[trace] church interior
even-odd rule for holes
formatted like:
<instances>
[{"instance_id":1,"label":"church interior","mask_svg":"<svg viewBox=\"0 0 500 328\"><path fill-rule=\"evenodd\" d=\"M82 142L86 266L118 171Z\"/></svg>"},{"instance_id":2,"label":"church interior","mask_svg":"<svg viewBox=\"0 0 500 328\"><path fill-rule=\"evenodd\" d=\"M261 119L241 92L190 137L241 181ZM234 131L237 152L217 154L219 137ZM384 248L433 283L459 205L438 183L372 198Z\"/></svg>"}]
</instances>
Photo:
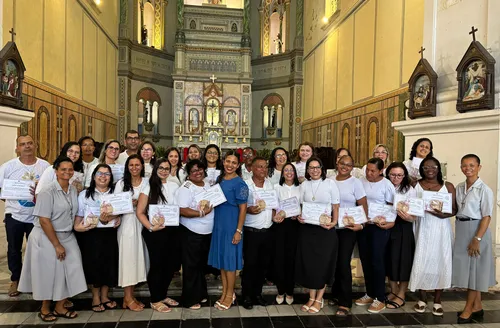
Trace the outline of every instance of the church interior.
<instances>
[{"instance_id":1,"label":"church interior","mask_svg":"<svg viewBox=\"0 0 500 328\"><path fill-rule=\"evenodd\" d=\"M481 177L493 190L495 204L499 204L500 173L500 63L494 63L500 56L500 1L494 0L3 0L0 5L0 45L15 42L25 69L20 91L23 106L11 116L0 112L1 130L20 119L13 132L5 132L4 146L0 146L0 159L2 163L14 157L14 138L22 133L32 135L37 145L37 157L53 162L65 142L89 135L102 144L109 139L124 140L126 130L137 130L143 140L150 140L164 149L174 145L182 151L194 143L202 148L215 143L224 151L251 147L264 154L280 146L292 152L304 141L329 149L344 147L351 151L356 167L361 167L369 160L376 145L387 144L390 161L406 161L414 140L424 137L432 139L435 156L441 161L444 180L457 184L463 180L459 161L464 154L474 153L481 157ZM272 320L280 315L268 309L265 315L272 319L270 327L345 327L332 321L320 323L301 319L289 323ZM494 206L491 227L496 265L496 279L500 282L500 233L499 206ZM0 282L7 281L5 228L0 224ZM370 319L363 317L352 326L392 326L398 319ZM453 291L447 311L459 311L465 295ZM0 289L0 326L35 323L2 320L6 314ZM393 326L412 324L416 326L446 324L455 317L440 322L411 320ZM500 315L494 318L476 327L499 327ZM491 293L491 310L499 310L500 295ZM234 326L254 327L243 320ZM186 320L180 312L170 319ZM10 82L6 81L5 92L10 92ZM209 321L214 328L222 322ZM244 316L241 307L236 317Z\"/></svg>"}]
</instances>

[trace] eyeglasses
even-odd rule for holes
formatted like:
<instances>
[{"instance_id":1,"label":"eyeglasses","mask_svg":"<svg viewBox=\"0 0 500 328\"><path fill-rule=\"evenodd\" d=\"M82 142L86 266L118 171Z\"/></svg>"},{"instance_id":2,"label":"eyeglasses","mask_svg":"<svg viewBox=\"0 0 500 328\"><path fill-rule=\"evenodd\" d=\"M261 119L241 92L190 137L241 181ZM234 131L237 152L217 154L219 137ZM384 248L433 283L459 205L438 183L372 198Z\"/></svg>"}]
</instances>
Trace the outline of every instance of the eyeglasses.
<instances>
[{"instance_id":1,"label":"eyeglasses","mask_svg":"<svg viewBox=\"0 0 500 328\"><path fill-rule=\"evenodd\" d=\"M286 157L286 154L276 154L275 157L277 158Z\"/></svg>"},{"instance_id":2,"label":"eyeglasses","mask_svg":"<svg viewBox=\"0 0 500 328\"><path fill-rule=\"evenodd\" d=\"M190 172L191 173L205 172L204 171L204 169L202 168L192 168Z\"/></svg>"},{"instance_id":3,"label":"eyeglasses","mask_svg":"<svg viewBox=\"0 0 500 328\"><path fill-rule=\"evenodd\" d=\"M111 177L112 174L108 172L96 172L95 176L98 177Z\"/></svg>"},{"instance_id":4,"label":"eyeglasses","mask_svg":"<svg viewBox=\"0 0 500 328\"><path fill-rule=\"evenodd\" d=\"M349 167L353 167L353 164L352 163L348 163L340 162L340 160L338 164L341 166Z\"/></svg>"},{"instance_id":5,"label":"eyeglasses","mask_svg":"<svg viewBox=\"0 0 500 328\"><path fill-rule=\"evenodd\" d=\"M151 152L154 150L151 148L149 149L143 149L140 151L147 152Z\"/></svg>"},{"instance_id":6,"label":"eyeglasses","mask_svg":"<svg viewBox=\"0 0 500 328\"><path fill-rule=\"evenodd\" d=\"M284 173L294 173L294 170L292 169L286 169L285 168Z\"/></svg>"},{"instance_id":7,"label":"eyeglasses","mask_svg":"<svg viewBox=\"0 0 500 328\"><path fill-rule=\"evenodd\" d=\"M67 152L67 153L72 154L79 155L80 153L80 151L77 151L69 149Z\"/></svg>"},{"instance_id":8,"label":"eyeglasses","mask_svg":"<svg viewBox=\"0 0 500 328\"><path fill-rule=\"evenodd\" d=\"M423 170L425 171L432 170L437 170L438 168L438 166L436 165L432 166L423 166Z\"/></svg>"},{"instance_id":9,"label":"eyeglasses","mask_svg":"<svg viewBox=\"0 0 500 328\"><path fill-rule=\"evenodd\" d=\"M109 150L115 151L119 151L120 149L120 148L109 146L106 148Z\"/></svg>"},{"instance_id":10,"label":"eyeglasses","mask_svg":"<svg viewBox=\"0 0 500 328\"><path fill-rule=\"evenodd\" d=\"M218 156L219 155L218 152L214 151L215 152L209 151L205 153L208 155Z\"/></svg>"},{"instance_id":11,"label":"eyeglasses","mask_svg":"<svg viewBox=\"0 0 500 328\"><path fill-rule=\"evenodd\" d=\"M316 170L320 170L323 168L320 166L313 166L315 167L311 166L307 168L309 169L307 170L312 170L310 171Z\"/></svg>"},{"instance_id":12,"label":"eyeglasses","mask_svg":"<svg viewBox=\"0 0 500 328\"><path fill-rule=\"evenodd\" d=\"M395 178L403 178L406 176L403 174L389 174L390 177Z\"/></svg>"},{"instance_id":13,"label":"eyeglasses","mask_svg":"<svg viewBox=\"0 0 500 328\"><path fill-rule=\"evenodd\" d=\"M248 158L253 157L253 154L243 154L243 157Z\"/></svg>"},{"instance_id":14,"label":"eyeglasses","mask_svg":"<svg viewBox=\"0 0 500 328\"><path fill-rule=\"evenodd\" d=\"M374 154L378 155L383 154L387 154L388 152L384 150L385 151L375 151Z\"/></svg>"},{"instance_id":15,"label":"eyeglasses","mask_svg":"<svg viewBox=\"0 0 500 328\"><path fill-rule=\"evenodd\" d=\"M125 139L133 141L137 141L140 140L140 137L128 137Z\"/></svg>"},{"instance_id":16,"label":"eyeglasses","mask_svg":"<svg viewBox=\"0 0 500 328\"><path fill-rule=\"evenodd\" d=\"M165 167L159 166L158 169L158 171L163 171L167 172L171 170L171 168L169 167Z\"/></svg>"}]
</instances>

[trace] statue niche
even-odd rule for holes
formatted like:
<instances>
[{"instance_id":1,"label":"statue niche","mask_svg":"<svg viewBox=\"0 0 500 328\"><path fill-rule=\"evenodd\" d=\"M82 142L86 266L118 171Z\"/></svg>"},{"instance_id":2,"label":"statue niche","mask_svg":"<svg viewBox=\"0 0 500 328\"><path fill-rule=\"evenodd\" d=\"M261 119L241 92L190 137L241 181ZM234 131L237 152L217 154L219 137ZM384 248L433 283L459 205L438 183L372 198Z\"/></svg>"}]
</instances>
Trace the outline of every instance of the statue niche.
<instances>
[{"instance_id":1,"label":"statue niche","mask_svg":"<svg viewBox=\"0 0 500 328\"><path fill-rule=\"evenodd\" d=\"M207 101L206 108L206 122L208 126L218 126L220 122L219 117L220 107L220 103L217 99L213 98L212 98Z\"/></svg>"}]
</instances>

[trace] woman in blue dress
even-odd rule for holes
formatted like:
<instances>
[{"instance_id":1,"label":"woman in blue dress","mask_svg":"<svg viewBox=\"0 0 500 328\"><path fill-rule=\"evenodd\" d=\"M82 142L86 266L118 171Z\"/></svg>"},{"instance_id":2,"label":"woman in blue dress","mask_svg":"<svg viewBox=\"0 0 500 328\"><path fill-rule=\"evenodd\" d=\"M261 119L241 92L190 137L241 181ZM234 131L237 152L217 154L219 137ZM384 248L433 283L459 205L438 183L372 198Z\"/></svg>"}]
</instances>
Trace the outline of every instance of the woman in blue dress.
<instances>
[{"instance_id":1,"label":"woman in blue dress","mask_svg":"<svg viewBox=\"0 0 500 328\"><path fill-rule=\"evenodd\" d=\"M215 208L215 218L209 255L208 264L216 268L221 270L221 275L223 287L222 295L215 305L218 310L228 310L235 300L234 289L236 274L236 270L242 270L242 231L245 219L246 213L248 194L248 187L241 177L241 171L239 154L234 151L228 151L224 157L222 173L217 180L227 200L228 201L220 205Z\"/></svg>"}]
</instances>

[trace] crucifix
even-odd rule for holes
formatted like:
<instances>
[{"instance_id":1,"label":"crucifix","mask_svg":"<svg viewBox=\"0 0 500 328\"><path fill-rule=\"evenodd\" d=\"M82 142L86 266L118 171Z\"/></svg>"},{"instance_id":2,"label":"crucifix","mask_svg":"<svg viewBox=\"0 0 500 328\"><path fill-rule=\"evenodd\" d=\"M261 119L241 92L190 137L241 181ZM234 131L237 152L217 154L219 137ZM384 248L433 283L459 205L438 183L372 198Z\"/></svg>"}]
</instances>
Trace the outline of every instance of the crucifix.
<instances>
[{"instance_id":1,"label":"crucifix","mask_svg":"<svg viewBox=\"0 0 500 328\"><path fill-rule=\"evenodd\" d=\"M213 73L211 77L210 78L210 79L214 85L216 79L217 79Z\"/></svg>"},{"instance_id":2,"label":"crucifix","mask_svg":"<svg viewBox=\"0 0 500 328\"><path fill-rule=\"evenodd\" d=\"M12 29L8 32L12 35L12 42L16 41L15 40L15 35L18 34L14 32L14 28L10 28Z\"/></svg>"},{"instance_id":3,"label":"crucifix","mask_svg":"<svg viewBox=\"0 0 500 328\"><path fill-rule=\"evenodd\" d=\"M423 52L427 49L423 48L423 47L422 45L419 52L421 55L421 59L423 59Z\"/></svg>"},{"instance_id":4,"label":"crucifix","mask_svg":"<svg viewBox=\"0 0 500 328\"><path fill-rule=\"evenodd\" d=\"M471 33L473 37L473 41L476 41L475 34L475 32L479 31L478 30L476 27L475 29L473 25L472 28L471 32L469 32L470 35Z\"/></svg>"}]
</instances>

